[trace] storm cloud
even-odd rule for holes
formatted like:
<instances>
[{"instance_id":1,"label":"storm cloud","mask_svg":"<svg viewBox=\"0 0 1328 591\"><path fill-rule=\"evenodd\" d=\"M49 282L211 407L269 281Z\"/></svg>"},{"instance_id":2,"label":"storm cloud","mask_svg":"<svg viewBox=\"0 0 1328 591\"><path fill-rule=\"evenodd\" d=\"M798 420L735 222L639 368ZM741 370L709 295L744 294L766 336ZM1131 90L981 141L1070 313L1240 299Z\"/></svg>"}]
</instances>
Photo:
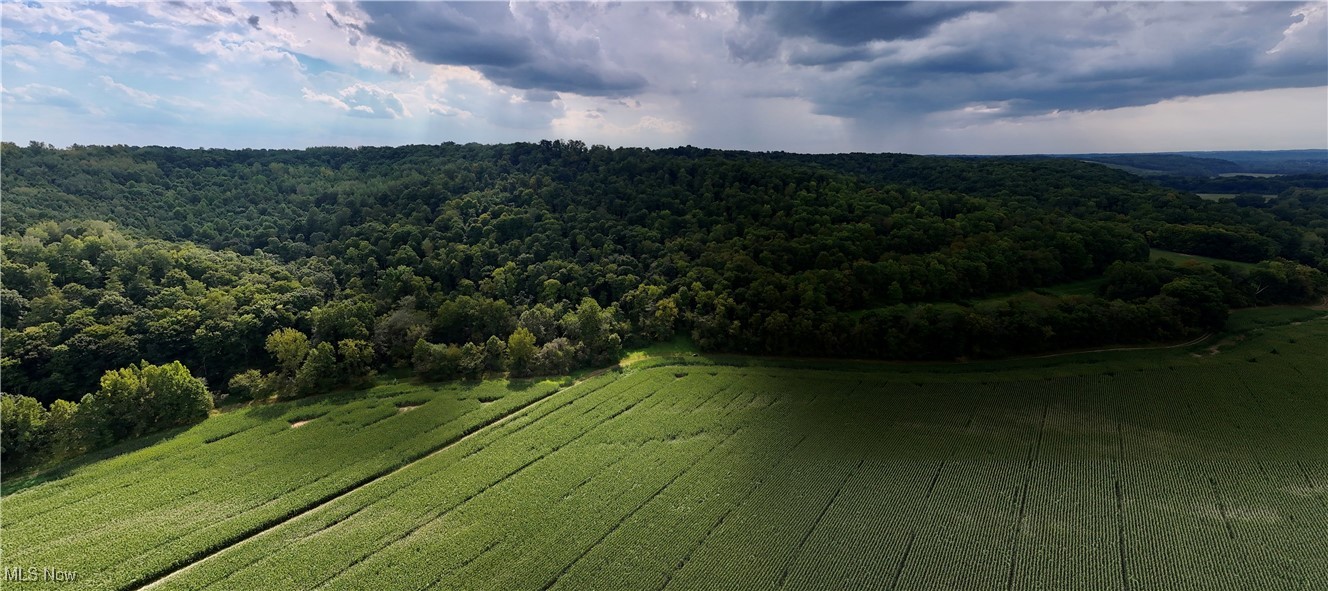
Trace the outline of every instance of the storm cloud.
<instances>
[{"instance_id":1,"label":"storm cloud","mask_svg":"<svg viewBox=\"0 0 1328 591\"><path fill-rule=\"evenodd\" d=\"M1099 110L1146 105L1178 97L1279 88L1317 87L1328 84L1328 47L1322 6L1275 3L1251 5L1135 3L1108 5L1080 3L1032 3L989 6L965 13L950 13L926 35L891 41L817 43L790 54L789 64L824 71L853 60L854 73L837 85L810 96L822 113L869 118L883 107L921 113L973 108L1007 117L1061 111ZM814 60L817 51L833 57Z\"/></svg>"},{"instance_id":2,"label":"storm cloud","mask_svg":"<svg viewBox=\"0 0 1328 591\"><path fill-rule=\"evenodd\" d=\"M1328 48L1323 5L1298 3L1214 4L1139 3L857 2L741 2L734 5L734 18L719 33L729 61L749 66L746 96L769 94L772 81L800 87L816 113L861 120L961 110L1008 117L1061 111L1098 110L1151 104L1182 96L1328 85ZM655 35L649 21L611 23L629 30L607 31L609 8L581 5L365 2L359 6L370 17L365 32L404 48L423 62L473 67L494 83L518 89L568 92L588 96L622 97L657 91L678 81L643 76L662 62L624 46ZM720 57L700 53L692 70L697 77L730 75L705 60ZM673 18L697 21L692 4L667 11ZM714 26L712 21L688 23L697 27ZM743 79L713 82L743 85ZM630 4L615 10L643 10ZM636 56L636 62L609 57Z\"/></svg>"},{"instance_id":3,"label":"storm cloud","mask_svg":"<svg viewBox=\"0 0 1328 591\"><path fill-rule=\"evenodd\" d=\"M747 36L763 37L769 44L788 37L806 37L821 43L842 47L853 47L872 42L926 37L941 24L974 12L997 10L1000 6L996 3L934 2L797 2L744 2L737 4L740 17L740 26L750 31Z\"/></svg>"},{"instance_id":4,"label":"storm cloud","mask_svg":"<svg viewBox=\"0 0 1328 591\"><path fill-rule=\"evenodd\" d=\"M456 141L522 141L561 137L614 145L661 146L688 144L739 149L948 152L1169 150L1326 147L1328 124L1328 4L1318 2L828 2L364 2L294 3L285 0L248 3L23 2L6 4L1 38L5 137L80 143L193 143L206 136L235 146ZM168 109L174 117L150 117Z\"/></svg>"},{"instance_id":5,"label":"storm cloud","mask_svg":"<svg viewBox=\"0 0 1328 591\"><path fill-rule=\"evenodd\" d=\"M386 41L400 45L426 63L473 67L495 82L518 89L572 92L592 96L622 96L643 90L646 78L609 62L596 37L576 35L571 29L557 27L559 16L543 5L478 2L444 3L365 2L360 7L371 18L365 31ZM594 15L588 11L577 11L585 15Z\"/></svg>"}]
</instances>

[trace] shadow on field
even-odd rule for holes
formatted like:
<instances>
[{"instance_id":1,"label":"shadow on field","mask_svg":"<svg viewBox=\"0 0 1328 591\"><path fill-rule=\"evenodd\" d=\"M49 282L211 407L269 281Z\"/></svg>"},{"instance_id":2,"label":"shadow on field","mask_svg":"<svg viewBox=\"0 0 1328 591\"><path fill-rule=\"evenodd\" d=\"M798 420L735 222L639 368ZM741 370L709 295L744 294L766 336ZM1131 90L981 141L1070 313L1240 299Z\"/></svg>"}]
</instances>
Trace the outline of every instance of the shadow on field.
<instances>
[{"instance_id":1,"label":"shadow on field","mask_svg":"<svg viewBox=\"0 0 1328 591\"><path fill-rule=\"evenodd\" d=\"M245 411L245 416L252 418L263 420L272 420L278 418L286 413L289 409L288 405L280 404L271 404L267 405L253 407Z\"/></svg>"},{"instance_id":2,"label":"shadow on field","mask_svg":"<svg viewBox=\"0 0 1328 591\"><path fill-rule=\"evenodd\" d=\"M531 378L529 379L512 379L508 381L506 388L511 391L524 391L532 387L539 382L535 379Z\"/></svg>"},{"instance_id":3,"label":"shadow on field","mask_svg":"<svg viewBox=\"0 0 1328 591\"><path fill-rule=\"evenodd\" d=\"M293 410L308 406L319 404L344 404L363 399L368 392L384 385L380 384L369 383L340 389L325 393L291 398L279 397L254 403L246 409L241 409L245 416L262 420L270 420L279 418Z\"/></svg>"},{"instance_id":4,"label":"shadow on field","mask_svg":"<svg viewBox=\"0 0 1328 591\"><path fill-rule=\"evenodd\" d=\"M124 442L108 448L87 453L62 462L57 466L28 475L8 476L0 484L0 495L8 495L43 483L60 480L72 474L84 466L143 449L174 437L191 429L194 425L175 428Z\"/></svg>"}]
</instances>

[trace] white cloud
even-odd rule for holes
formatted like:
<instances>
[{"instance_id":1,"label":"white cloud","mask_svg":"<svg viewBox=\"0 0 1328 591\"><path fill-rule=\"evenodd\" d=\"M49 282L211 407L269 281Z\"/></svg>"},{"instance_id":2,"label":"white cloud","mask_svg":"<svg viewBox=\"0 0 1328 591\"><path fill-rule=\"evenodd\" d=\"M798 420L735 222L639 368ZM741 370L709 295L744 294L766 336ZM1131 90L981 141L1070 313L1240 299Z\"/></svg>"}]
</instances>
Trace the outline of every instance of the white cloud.
<instances>
[{"instance_id":1,"label":"white cloud","mask_svg":"<svg viewBox=\"0 0 1328 591\"><path fill-rule=\"evenodd\" d=\"M228 64L261 64L271 62L287 65L292 72L300 70L300 63L294 55L272 44L254 40L243 34L232 32L218 32L194 44L193 49L203 55L211 55Z\"/></svg>"},{"instance_id":2,"label":"white cloud","mask_svg":"<svg viewBox=\"0 0 1328 591\"><path fill-rule=\"evenodd\" d=\"M305 100L325 105L341 111L349 111L350 107L343 101L339 98L324 94L317 93L309 88L302 88L302 95Z\"/></svg>"},{"instance_id":3,"label":"white cloud","mask_svg":"<svg viewBox=\"0 0 1328 591\"><path fill-rule=\"evenodd\" d=\"M129 2L120 5L135 5L157 21L179 27L197 27L220 26L242 22L248 15L248 8L241 4L202 2L149 2L137 3Z\"/></svg>"},{"instance_id":4,"label":"white cloud","mask_svg":"<svg viewBox=\"0 0 1328 591\"><path fill-rule=\"evenodd\" d=\"M412 70L419 66L404 50L382 43L379 39L362 33L365 18L353 4L325 2L321 4L300 2L296 14L263 15L262 32L249 32L254 38L265 40L273 45L317 59L347 67L355 67L409 79Z\"/></svg>"},{"instance_id":5,"label":"white cloud","mask_svg":"<svg viewBox=\"0 0 1328 591\"><path fill-rule=\"evenodd\" d=\"M113 28L112 20L107 14L76 3L61 3L31 4L20 2L5 2L3 6L4 27L8 30L17 30L32 34L56 35L86 29L104 30Z\"/></svg>"},{"instance_id":6,"label":"white cloud","mask_svg":"<svg viewBox=\"0 0 1328 591\"><path fill-rule=\"evenodd\" d=\"M99 79L105 87L116 91L125 96L132 102L143 107L153 107L159 102L160 97L128 86L117 82L109 76L101 75Z\"/></svg>"},{"instance_id":7,"label":"white cloud","mask_svg":"<svg viewBox=\"0 0 1328 591\"><path fill-rule=\"evenodd\" d=\"M60 42L54 40L42 46L37 46L17 44L4 44L4 59L23 58L34 63L46 63L71 69L80 69L84 67L86 62L75 49Z\"/></svg>"},{"instance_id":8,"label":"white cloud","mask_svg":"<svg viewBox=\"0 0 1328 591\"><path fill-rule=\"evenodd\" d=\"M162 55L160 51L150 45L131 40L121 35L121 28L112 25L104 28L95 28L80 29L75 33L74 46L80 53L102 64L112 64L118 62L124 56L130 56L135 54Z\"/></svg>"},{"instance_id":9,"label":"white cloud","mask_svg":"<svg viewBox=\"0 0 1328 591\"><path fill-rule=\"evenodd\" d=\"M54 107L78 114L101 114L100 110L93 107L64 88L37 83L32 83L12 88L8 87L3 87L3 102L8 104L31 105L41 107Z\"/></svg>"},{"instance_id":10,"label":"white cloud","mask_svg":"<svg viewBox=\"0 0 1328 591\"><path fill-rule=\"evenodd\" d=\"M1314 3L1304 5L1293 10L1291 14L1301 19L1293 23L1283 31L1283 37L1278 44L1266 52L1270 54L1282 51L1288 46L1297 43L1314 43L1323 41L1314 36L1314 31L1322 27L1325 19L1328 15L1328 10L1323 3ZM1311 35L1310 39L1304 38Z\"/></svg>"},{"instance_id":11,"label":"white cloud","mask_svg":"<svg viewBox=\"0 0 1328 591\"><path fill-rule=\"evenodd\" d=\"M373 118L398 119L412 116L411 112L396 94L375 85L366 83L356 83L341 89L336 96L319 93L307 87L301 90L304 99L313 102L323 104L353 116Z\"/></svg>"},{"instance_id":12,"label":"white cloud","mask_svg":"<svg viewBox=\"0 0 1328 591\"><path fill-rule=\"evenodd\" d=\"M466 111L438 102L428 102L426 109L431 114L446 117L454 117L469 118L473 115Z\"/></svg>"},{"instance_id":13,"label":"white cloud","mask_svg":"<svg viewBox=\"0 0 1328 591\"><path fill-rule=\"evenodd\" d=\"M551 129L560 137L612 145L672 146L682 144L691 130L691 126L680 120L667 119L653 115L641 115L631 112L632 108L619 106L607 107L601 106L593 108L567 109L560 118L552 122ZM599 103L594 101L589 104Z\"/></svg>"},{"instance_id":14,"label":"white cloud","mask_svg":"<svg viewBox=\"0 0 1328 591\"><path fill-rule=\"evenodd\" d=\"M690 127L684 123L677 121L671 121L652 116L643 116L635 127L636 129L654 131L670 135L680 135L689 131Z\"/></svg>"}]
</instances>

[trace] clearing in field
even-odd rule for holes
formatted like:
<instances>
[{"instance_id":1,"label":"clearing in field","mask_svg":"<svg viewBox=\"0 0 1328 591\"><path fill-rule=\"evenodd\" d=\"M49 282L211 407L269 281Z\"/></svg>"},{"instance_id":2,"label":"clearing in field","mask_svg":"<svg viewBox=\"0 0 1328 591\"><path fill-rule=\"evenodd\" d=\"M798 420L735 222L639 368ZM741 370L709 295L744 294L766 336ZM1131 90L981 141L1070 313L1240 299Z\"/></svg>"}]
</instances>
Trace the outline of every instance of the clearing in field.
<instances>
[{"instance_id":1,"label":"clearing in field","mask_svg":"<svg viewBox=\"0 0 1328 591\"><path fill-rule=\"evenodd\" d=\"M1328 374L1323 370L1328 322L1316 315L1293 325L1259 327L1220 354L1192 357L1189 350L1101 354L990 365L823 364L837 369L792 369L749 358L650 360L567 387L496 382L435 388L383 386L365 393L230 412L149 447L78 468L65 477L5 496L4 566L47 565L78 572L84 589L243 589L1328 589L1328 559L1321 547L1328 520Z\"/></svg>"},{"instance_id":2,"label":"clearing in field","mask_svg":"<svg viewBox=\"0 0 1328 591\"><path fill-rule=\"evenodd\" d=\"M1236 268L1247 269L1252 269L1257 266L1252 263L1221 259L1175 252L1155 248L1150 250L1150 260L1154 261L1161 260L1169 260L1178 265L1187 264L1192 264L1196 262L1205 263L1211 265L1225 265Z\"/></svg>"}]
</instances>

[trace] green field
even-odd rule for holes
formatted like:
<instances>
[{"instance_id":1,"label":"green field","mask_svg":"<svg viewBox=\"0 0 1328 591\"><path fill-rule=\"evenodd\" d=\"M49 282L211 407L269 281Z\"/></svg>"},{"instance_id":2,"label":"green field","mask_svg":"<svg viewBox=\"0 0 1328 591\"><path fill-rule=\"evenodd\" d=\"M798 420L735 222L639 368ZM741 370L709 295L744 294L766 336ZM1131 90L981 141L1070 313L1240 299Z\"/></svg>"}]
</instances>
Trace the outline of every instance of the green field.
<instances>
[{"instance_id":1,"label":"green field","mask_svg":"<svg viewBox=\"0 0 1328 591\"><path fill-rule=\"evenodd\" d=\"M59 479L33 483L3 497L4 567L51 567L77 572L79 589L750 589L1328 589L1328 445L1328 319L1305 312L1242 317L1249 331L1213 352L1205 343L1185 348L968 365L806 364L742 357L694 357L684 348L567 386L494 382L436 387L386 383L364 392L230 411L146 447L74 467Z\"/></svg>"}]
</instances>

